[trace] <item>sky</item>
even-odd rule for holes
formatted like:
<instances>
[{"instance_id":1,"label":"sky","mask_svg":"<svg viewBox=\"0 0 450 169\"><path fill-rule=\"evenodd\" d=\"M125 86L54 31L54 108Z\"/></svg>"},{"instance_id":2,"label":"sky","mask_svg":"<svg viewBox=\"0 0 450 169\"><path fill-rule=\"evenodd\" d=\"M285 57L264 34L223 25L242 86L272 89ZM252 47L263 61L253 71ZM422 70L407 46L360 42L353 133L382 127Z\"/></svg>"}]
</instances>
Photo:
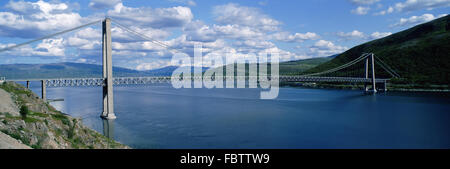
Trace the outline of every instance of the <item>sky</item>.
<instances>
[{"instance_id":1,"label":"sky","mask_svg":"<svg viewBox=\"0 0 450 169\"><path fill-rule=\"evenodd\" d=\"M163 43L173 49L193 55L193 46L202 44L204 57L208 58L215 54L224 55L229 52L234 57L243 57L251 52L255 54L277 52L281 61L295 60L328 56L341 53L359 44L387 36L414 26L447 15L450 8L450 0L280 0L162 0L156 1L128 0L88 0L74 1L52 0L1 0L0 5L0 49L88 23L109 17L113 20L112 31L113 65L138 70L148 70L169 66L173 53L164 47L138 37L118 27L115 22ZM82 29L0 53L0 64L8 64L23 63L32 64L66 62L101 64L101 23Z\"/></svg>"}]
</instances>

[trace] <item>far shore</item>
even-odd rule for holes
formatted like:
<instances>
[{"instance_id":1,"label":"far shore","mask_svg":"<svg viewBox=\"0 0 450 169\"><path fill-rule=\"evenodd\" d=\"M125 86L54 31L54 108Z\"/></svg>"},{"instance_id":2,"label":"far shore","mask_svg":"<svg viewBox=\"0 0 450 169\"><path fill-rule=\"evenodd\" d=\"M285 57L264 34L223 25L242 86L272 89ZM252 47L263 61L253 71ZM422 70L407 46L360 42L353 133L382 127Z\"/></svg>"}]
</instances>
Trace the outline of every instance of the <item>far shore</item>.
<instances>
[{"instance_id":1,"label":"far shore","mask_svg":"<svg viewBox=\"0 0 450 169\"><path fill-rule=\"evenodd\" d=\"M315 89L333 89L352 90L363 90L365 86L361 85L346 85L326 84L306 83L286 83L284 84L280 84L281 87L299 87ZM397 87L394 85L389 85L388 83L387 90L387 91L406 92L421 92L442 93L446 93L450 92L450 89L446 89L428 88L405 88ZM371 88L371 85L369 85L369 88Z\"/></svg>"}]
</instances>

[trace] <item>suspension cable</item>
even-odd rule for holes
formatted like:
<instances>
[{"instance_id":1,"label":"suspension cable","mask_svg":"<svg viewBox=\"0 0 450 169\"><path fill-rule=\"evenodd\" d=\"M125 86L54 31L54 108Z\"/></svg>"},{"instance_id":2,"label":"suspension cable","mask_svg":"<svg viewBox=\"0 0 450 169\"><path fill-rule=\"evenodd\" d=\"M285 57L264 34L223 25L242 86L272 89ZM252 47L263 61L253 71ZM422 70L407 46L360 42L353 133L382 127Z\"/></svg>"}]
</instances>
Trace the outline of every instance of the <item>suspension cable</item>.
<instances>
[{"instance_id":1,"label":"suspension cable","mask_svg":"<svg viewBox=\"0 0 450 169\"><path fill-rule=\"evenodd\" d=\"M121 29L133 34L143 39L167 49L168 50L173 53L185 53L171 47L169 46L171 45L165 44L165 43L152 38L144 34L132 29L127 27L122 24L121 24L115 20L111 19L111 21L117 25Z\"/></svg>"},{"instance_id":2,"label":"suspension cable","mask_svg":"<svg viewBox=\"0 0 450 169\"><path fill-rule=\"evenodd\" d=\"M366 58L369 54L370 53L366 53L357 58L352 61L340 66L326 71L315 73L303 75L301 76L311 76L320 75L328 73L330 73L341 70L342 69L346 68Z\"/></svg>"},{"instance_id":3,"label":"suspension cable","mask_svg":"<svg viewBox=\"0 0 450 169\"><path fill-rule=\"evenodd\" d=\"M384 69L382 70L384 70L388 73L393 77L397 77L395 74L390 71L382 64L378 62L376 63Z\"/></svg>"},{"instance_id":4,"label":"suspension cable","mask_svg":"<svg viewBox=\"0 0 450 169\"><path fill-rule=\"evenodd\" d=\"M388 65L379 58L378 57L374 57L380 62L376 62L381 66L389 73L393 76L399 78L400 78L400 75L395 71Z\"/></svg>"},{"instance_id":5,"label":"suspension cable","mask_svg":"<svg viewBox=\"0 0 450 169\"><path fill-rule=\"evenodd\" d=\"M97 23L99 23L103 20L96 20L98 21L91 22L74 28L66 30L52 34L45 36L32 40L22 43L14 45L14 46L7 47L0 49L0 52L8 51L9 50L23 46L38 41L51 38L55 36L56 36L69 32L86 27Z\"/></svg>"}]
</instances>

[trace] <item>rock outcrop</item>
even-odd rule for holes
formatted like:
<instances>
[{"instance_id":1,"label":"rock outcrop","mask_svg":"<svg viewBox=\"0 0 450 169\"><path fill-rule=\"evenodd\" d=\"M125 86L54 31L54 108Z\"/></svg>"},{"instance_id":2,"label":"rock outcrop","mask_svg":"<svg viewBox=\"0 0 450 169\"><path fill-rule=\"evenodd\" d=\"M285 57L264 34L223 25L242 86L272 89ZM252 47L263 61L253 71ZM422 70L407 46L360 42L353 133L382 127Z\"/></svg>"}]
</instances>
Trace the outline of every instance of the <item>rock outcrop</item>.
<instances>
[{"instance_id":1,"label":"rock outcrop","mask_svg":"<svg viewBox=\"0 0 450 169\"><path fill-rule=\"evenodd\" d=\"M15 148L24 148L29 147L33 148L54 149L70 149L87 148L96 149L119 148L128 148L128 147L106 137L97 132L82 125L81 120L64 114L58 111L50 105L42 100L35 94L21 85L11 82L7 82L0 85L0 132L16 139L19 144L24 144ZM10 140L7 145L5 140L2 148L13 148L15 144L9 144ZM0 137L1 144L3 137Z\"/></svg>"}]
</instances>

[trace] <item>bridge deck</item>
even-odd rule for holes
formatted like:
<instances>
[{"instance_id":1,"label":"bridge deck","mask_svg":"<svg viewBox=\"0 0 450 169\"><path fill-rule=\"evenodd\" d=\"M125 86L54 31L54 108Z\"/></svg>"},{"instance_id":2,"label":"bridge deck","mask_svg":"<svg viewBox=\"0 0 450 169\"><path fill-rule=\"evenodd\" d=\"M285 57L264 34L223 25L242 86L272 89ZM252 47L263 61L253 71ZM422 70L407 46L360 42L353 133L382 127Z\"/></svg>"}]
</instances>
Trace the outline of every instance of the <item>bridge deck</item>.
<instances>
[{"instance_id":1,"label":"bridge deck","mask_svg":"<svg viewBox=\"0 0 450 169\"><path fill-rule=\"evenodd\" d=\"M103 78L63 78L59 79L8 79L5 81L13 81L17 82L24 81L40 81L45 80L46 87L59 87L82 86L104 86L105 82ZM345 77L323 77L301 76L279 76L279 77L273 77L270 79L276 80L276 78L281 82L339 82L362 83L367 83L372 82L372 79L365 78ZM114 85L142 85L156 83L170 83L173 77L167 76L152 76L150 77L115 77L113 80ZM258 80L258 77L223 77L224 80L229 79L235 78L235 80L243 80L247 79L254 80ZM376 79L376 83L384 83L390 79ZM195 76L190 78L194 80L202 80L202 76Z\"/></svg>"}]
</instances>

